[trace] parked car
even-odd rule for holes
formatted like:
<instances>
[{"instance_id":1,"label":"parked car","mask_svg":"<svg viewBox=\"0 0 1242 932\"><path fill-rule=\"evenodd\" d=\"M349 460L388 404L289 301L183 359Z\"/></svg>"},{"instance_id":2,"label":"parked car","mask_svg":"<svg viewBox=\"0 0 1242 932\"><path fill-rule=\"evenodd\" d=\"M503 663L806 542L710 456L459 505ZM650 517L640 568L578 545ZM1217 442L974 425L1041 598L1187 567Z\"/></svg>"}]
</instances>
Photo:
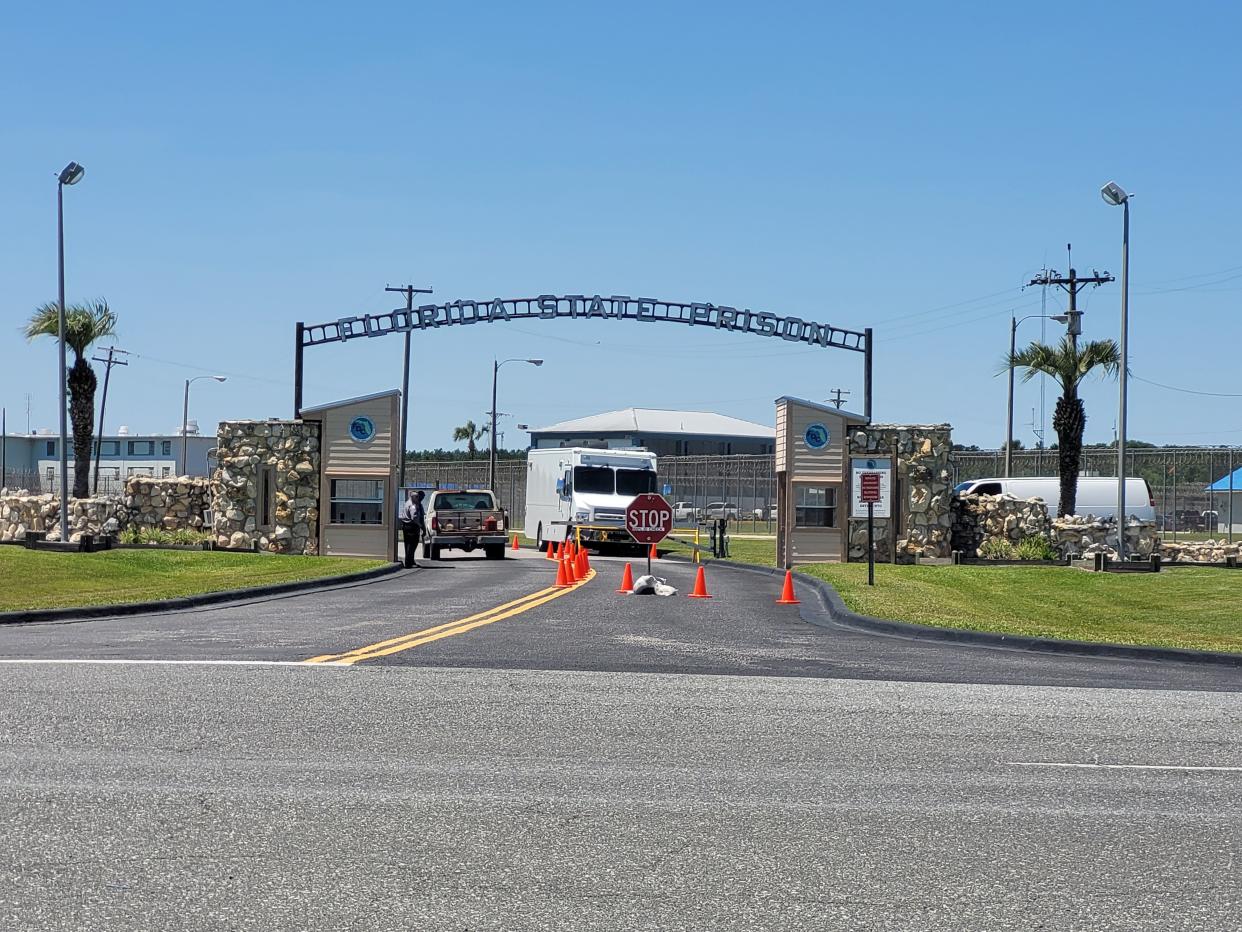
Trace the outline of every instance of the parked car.
<instances>
[{"instance_id":1,"label":"parked car","mask_svg":"<svg viewBox=\"0 0 1242 932\"><path fill-rule=\"evenodd\" d=\"M675 522L681 522L686 521L691 522L697 520L700 512L692 502L678 502L673 504L673 516Z\"/></svg>"},{"instance_id":2,"label":"parked car","mask_svg":"<svg viewBox=\"0 0 1242 932\"><path fill-rule=\"evenodd\" d=\"M736 503L715 502L707 504L704 515L707 519L715 519L726 518L736 520L739 516L739 510Z\"/></svg>"},{"instance_id":3,"label":"parked car","mask_svg":"<svg viewBox=\"0 0 1242 932\"><path fill-rule=\"evenodd\" d=\"M470 552L481 546L488 559L503 559L505 554L507 515L499 506L493 493L488 490L475 489L471 490L442 490L431 493L425 516L426 537L424 551L431 560L439 560L443 549L455 548Z\"/></svg>"},{"instance_id":4,"label":"parked car","mask_svg":"<svg viewBox=\"0 0 1242 932\"><path fill-rule=\"evenodd\" d=\"M776 505L756 506L752 511L752 517L756 520L775 520L777 511Z\"/></svg>"}]
</instances>

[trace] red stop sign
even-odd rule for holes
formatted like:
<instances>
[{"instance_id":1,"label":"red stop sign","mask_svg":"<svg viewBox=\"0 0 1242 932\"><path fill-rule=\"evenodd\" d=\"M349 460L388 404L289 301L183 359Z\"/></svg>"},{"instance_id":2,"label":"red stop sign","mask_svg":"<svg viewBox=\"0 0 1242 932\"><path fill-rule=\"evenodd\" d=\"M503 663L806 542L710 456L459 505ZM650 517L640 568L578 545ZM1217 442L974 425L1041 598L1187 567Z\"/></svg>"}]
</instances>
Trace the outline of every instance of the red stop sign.
<instances>
[{"instance_id":1,"label":"red stop sign","mask_svg":"<svg viewBox=\"0 0 1242 932\"><path fill-rule=\"evenodd\" d=\"M626 528L635 541L645 544L658 543L671 533L673 526L673 514L671 506L661 495L654 493L639 494L626 508Z\"/></svg>"}]
</instances>

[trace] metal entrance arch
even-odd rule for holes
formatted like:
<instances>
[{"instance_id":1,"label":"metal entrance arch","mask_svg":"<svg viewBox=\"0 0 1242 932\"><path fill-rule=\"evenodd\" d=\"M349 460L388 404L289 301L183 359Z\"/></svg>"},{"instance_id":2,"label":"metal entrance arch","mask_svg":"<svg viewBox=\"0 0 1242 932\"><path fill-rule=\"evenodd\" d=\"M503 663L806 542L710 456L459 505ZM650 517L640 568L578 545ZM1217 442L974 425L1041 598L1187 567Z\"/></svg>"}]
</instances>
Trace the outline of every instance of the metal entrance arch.
<instances>
[{"instance_id":1,"label":"metal entrance arch","mask_svg":"<svg viewBox=\"0 0 1242 932\"><path fill-rule=\"evenodd\" d=\"M323 324L296 323L294 413L298 417L302 409L303 357L307 347L414 331L530 319L624 319L648 322L668 322L781 339L793 343L859 352L864 355L864 415L870 418L872 407L872 328L856 331L795 317L698 302L689 303L618 295L544 295L526 298L463 300L412 307L412 291L407 307L383 313L340 318Z\"/></svg>"}]
</instances>

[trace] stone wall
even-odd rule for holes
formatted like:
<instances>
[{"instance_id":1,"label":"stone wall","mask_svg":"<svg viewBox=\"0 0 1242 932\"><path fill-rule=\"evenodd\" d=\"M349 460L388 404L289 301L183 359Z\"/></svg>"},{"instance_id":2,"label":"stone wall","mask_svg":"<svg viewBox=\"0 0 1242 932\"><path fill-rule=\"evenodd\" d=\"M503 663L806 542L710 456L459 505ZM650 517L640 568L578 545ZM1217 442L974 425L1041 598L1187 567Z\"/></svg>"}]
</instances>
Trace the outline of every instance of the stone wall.
<instances>
[{"instance_id":1,"label":"stone wall","mask_svg":"<svg viewBox=\"0 0 1242 932\"><path fill-rule=\"evenodd\" d=\"M47 540L60 541L60 501L51 495L31 495L25 490L19 490L12 494L0 494L0 541L24 540L28 531L47 532ZM128 516L122 500L116 497L100 497L87 499L72 499L69 517L70 542L77 542L83 533L98 534L116 534L127 522Z\"/></svg>"},{"instance_id":2,"label":"stone wall","mask_svg":"<svg viewBox=\"0 0 1242 932\"><path fill-rule=\"evenodd\" d=\"M896 457L894 476L900 491L897 548L900 556L949 557L951 550L952 515L951 511L952 473L950 466L951 444L951 426L947 424L931 425L890 425L876 424L851 433L849 452L852 457ZM866 558L866 520L851 517L849 521L849 560ZM887 540L889 522L876 520L876 532ZM878 551L877 558L887 557L887 545Z\"/></svg>"},{"instance_id":3,"label":"stone wall","mask_svg":"<svg viewBox=\"0 0 1242 932\"><path fill-rule=\"evenodd\" d=\"M292 554L317 554L318 548L320 437L316 421L221 421L217 435L217 467L212 484L213 529L218 546L248 548L257 543L261 550ZM260 527L257 511L261 471L267 467L272 467L274 508L272 524Z\"/></svg>"},{"instance_id":4,"label":"stone wall","mask_svg":"<svg viewBox=\"0 0 1242 932\"><path fill-rule=\"evenodd\" d=\"M83 533L97 535L114 535L131 526L171 531L187 529L202 530L204 523L204 511L207 505L209 480L201 477L161 478L133 476L127 479L125 496L102 496L85 499L71 499L70 524L70 542L77 542ZM19 490L12 494L0 489L0 541L23 540L28 530L46 532L48 540L59 541L59 499L50 494L32 495L25 490Z\"/></svg>"},{"instance_id":5,"label":"stone wall","mask_svg":"<svg viewBox=\"0 0 1242 932\"><path fill-rule=\"evenodd\" d=\"M1099 518L1088 516L1070 515L1052 520L1052 542L1059 555L1075 554L1086 557L1099 553L1106 553L1116 558L1116 552L1109 541L1117 536L1115 519L1111 517ZM1155 522L1141 521L1132 516L1126 523L1126 552L1148 558L1157 550L1158 542Z\"/></svg>"},{"instance_id":6,"label":"stone wall","mask_svg":"<svg viewBox=\"0 0 1242 932\"><path fill-rule=\"evenodd\" d=\"M1040 498L1022 499L1006 495L953 494L952 509L952 549L963 552L972 557L977 555L979 547L987 540L1004 540L1015 546L1028 537L1039 536L1050 538L1050 522L1047 504Z\"/></svg>"},{"instance_id":7,"label":"stone wall","mask_svg":"<svg viewBox=\"0 0 1242 932\"><path fill-rule=\"evenodd\" d=\"M157 478L142 476L132 476L127 480L124 500L126 525L170 531L190 529L198 531L204 529L204 513L210 501L210 480L204 477Z\"/></svg>"},{"instance_id":8,"label":"stone wall","mask_svg":"<svg viewBox=\"0 0 1242 932\"><path fill-rule=\"evenodd\" d=\"M1196 542L1183 542L1161 541L1159 545L1159 551L1163 560L1174 562L1199 562L1222 563L1231 557L1236 558L1242 557L1242 543L1236 542L1231 544L1225 539Z\"/></svg>"}]
</instances>

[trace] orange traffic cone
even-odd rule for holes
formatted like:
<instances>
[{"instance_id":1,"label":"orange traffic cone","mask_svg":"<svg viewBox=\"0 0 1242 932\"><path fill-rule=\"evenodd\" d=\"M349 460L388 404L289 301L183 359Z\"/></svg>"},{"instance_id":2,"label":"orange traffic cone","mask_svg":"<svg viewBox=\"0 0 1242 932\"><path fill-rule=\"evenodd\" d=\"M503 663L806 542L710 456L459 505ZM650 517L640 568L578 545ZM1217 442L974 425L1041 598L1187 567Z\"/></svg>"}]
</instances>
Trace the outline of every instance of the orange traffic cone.
<instances>
[{"instance_id":1,"label":"orange traffic cone","mask_svg":"<svg viewBox=\"0 0 1242 932\"><path fill-rule=\"evenodd\" d=\"M569 588L572 584L568 579L566 572L566 565L564 561L559 561L558 566L555 587L560 588Z\"/></svg>"},{"instance_id":2,"label":"orange traffic cone","mask_svg":"<svg viewBox=\"0 0 1242 932\"><path fill-rule=\"evenodd\" d=\"M547 547L546 559L551 560L556 560L555 547L553 542L549 541Z\"/></svg>"},{"instance_id":3,"label":"orange traffic cone","mask_svg":"<svg viewBox=\"0 0 1242 932\"><path fill-rule=\"evenodd\" d=\"M620 587L615 591L619 594L632 594L634 583L631 564L627 562L624 571Z\"/></svg>"},{"instance_id":4,"label":"orange traffic cone","mask_svg":"<svg viewBox=\"0 0 1242 932\"><path fill-rule=\"evenodd\" d=\"M577 563L577 568L579 579L585 579L590 571L590 566L588 552L586 547L581 547L579 551L579 555Z\"/></svg>"},{"instance_id":5,"label":"orange traffic cone","mask_svg":"<svg viewBox=\"0 0 1242 932\"><path fill-rule=\"evenodd\" d=\"M515 532L512 538L511 551L516 551L520 550L518 536Z\"/></svg>"},{"instance_id":6,"label":"orange traffic cone","mask_svg":"<svg viewBox=\"0 0 1242 932\"><path fill-rule=\"evenodd\" d=\"M566 548L567 542L563 539L559 544L556 553L556 559L563 561L566 554Z\"/></svg>"},{"instance_id":7,"label":"orange traffic cone","mask_svg":"<svg viewBox=\"0 0 1242 932\"><path fill-rule=\"evenodd\" d=\"M579 580L577 574L573 559L567 556L563 563L565 567L567 581L571 584L575 583Z\"/></svg>"},{"instance_id":8,"label":"orange traffic cone","mask_svg":"<svg viewBox=\"0 0 1242 932\"><path fill-rule=\"evenodd\" d=\"M784 605L791 604L800 604L794 593L792 577L792 572L787 570L782 593L776 604Z\"/></svg>"},{"instance_id":9,"label":"orange traffic cone","mask_svg":"<svg viewBox=\"0 0 1242 932\"><path fill-rule=\"evenodd\" d=\"M689 594L689 598L699 598L706 599L711 598L706 589L705 574L704 567L700 565L697 572L695 586L693 592Z\"/></svg>"},{"instance_id":10,"label":"orange traffic cone","mask_svg":"<svg viewBox=\"0 0 1242 932\"><path fill-rule=\"evenodd\" d=\"M653 560L658 559L658 551L655 543L651 543L649 550L648 558Z\"/></svg>"}]
</instances>

